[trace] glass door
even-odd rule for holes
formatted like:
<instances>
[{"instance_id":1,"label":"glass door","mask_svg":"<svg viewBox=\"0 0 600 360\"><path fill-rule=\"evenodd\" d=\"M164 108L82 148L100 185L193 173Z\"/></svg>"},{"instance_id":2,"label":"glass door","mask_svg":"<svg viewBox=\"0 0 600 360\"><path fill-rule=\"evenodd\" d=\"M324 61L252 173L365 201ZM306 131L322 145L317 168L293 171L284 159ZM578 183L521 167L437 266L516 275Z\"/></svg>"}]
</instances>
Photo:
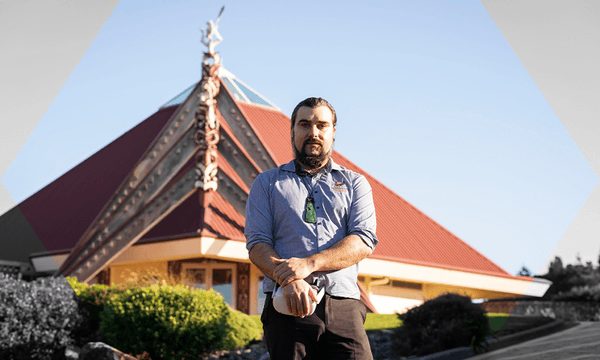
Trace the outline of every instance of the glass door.
<instances>
[{"instance_id":1,"label":"glass door","mask_svg":"<svg viewBox=\"0 0 600 360\"><path fill-rule=\"evenodd\" d=\"M257 312L258 314L262 314L266 299L266 295L263 291L262 285L263 285L264 276L260 276L258 282L258 295L257 308Z\"/></svg>"},{"instance_id":2,"label":"glass door","mask_svg":"<svg viewBox=\"0 0 600 360\"><path fill-rule=\"evenodd\" d=\"M235 309L236 303L236 281L235 264L217 263L210 262L208 263L182 263L182 270L184 279L189 285L193 287L207 290L212 289L221 294L228 305Z\"/></svg>"},{"instance_id":3,"label":"glass door","mask_svg":"<svg viewBox=\"0 0 600 360\"><path fill-rule=\"evenodd\" d=\"M212 289L220 293L228 304L233 307L233 295L234 291L233 286L233 269L223 268L212 268Z\"/></svg>"}]
</instances>

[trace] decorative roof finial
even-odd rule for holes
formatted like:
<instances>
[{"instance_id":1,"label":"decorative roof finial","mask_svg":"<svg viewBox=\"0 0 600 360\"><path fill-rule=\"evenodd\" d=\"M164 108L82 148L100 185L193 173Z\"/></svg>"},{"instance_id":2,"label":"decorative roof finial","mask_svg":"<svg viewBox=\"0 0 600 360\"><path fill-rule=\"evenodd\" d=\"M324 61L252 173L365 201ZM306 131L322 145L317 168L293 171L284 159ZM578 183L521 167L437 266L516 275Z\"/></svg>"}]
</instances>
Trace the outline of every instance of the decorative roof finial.
<instances>
[{"instance_id":1,"label":"decorative roof finial","mask_svg":"<svg viewBox=\"0 0 600 360\"><path fill-rule=\"evenodd\" d=\"M208 47L208 52L204 52L203 62L206 63L209 58L214 59L214 63L216 64L220 63L220 56L215 52L215 48L223 39L218 30L218 23L222 15L225 6L223 6L220 11L218 17L214 23L211 19L207 23L207 29L201 29L202 36L201 39L202 44Z\"/></svg>"},{"instance_id":2,"label":"decorative roof finial","mask_svg":"<svg viewBox=\"0 0 600 360\"><path fill-rule=\"evenodd\" d=\"M208 52L204 53L202 68L202 77L198 87L199 92L198 97L199 102L195 117L196 124L195 141L198 146L198 150L196 154L196 170L197 176L195 187L201 189L200 196L200 203L202 208L206 208L210 202L211 192L217 191L218 185L218 152L217 147L220 137L220 124L216 113L217 103L217 98L220 88L220 82L218 76L221 60L219 55L214 50L215 46L223 40L218 31L218 23L224 10L223 6L215 22L209 21L207 30L201 29L202 35L201 42L208 47ZM213 59L212 64L208 59Z\"/></svg>"}]
</instances>

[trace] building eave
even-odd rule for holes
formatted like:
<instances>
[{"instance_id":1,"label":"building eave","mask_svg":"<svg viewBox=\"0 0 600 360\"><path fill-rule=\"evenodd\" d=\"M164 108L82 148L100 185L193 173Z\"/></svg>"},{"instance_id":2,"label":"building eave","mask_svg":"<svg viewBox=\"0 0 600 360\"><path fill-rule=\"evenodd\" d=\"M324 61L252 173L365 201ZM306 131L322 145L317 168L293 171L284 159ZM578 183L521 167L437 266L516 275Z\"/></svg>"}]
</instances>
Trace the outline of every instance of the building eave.
<instances>
[{"instance_id":1,"label":"building eave","mask_svg":"<svg viewBox=\"0 0 600 360\"><path fill-rule=\"evenodd\" d=\"M362 275L399 278L410 281L419 283L436 284L497 292L506 294L506 296L531 296L540 297L544 295L550 285L545 282L535 281L518 277L486 274L422 265L412 264L381 259L367 258L359 263L359 273Z\"/></svg>"}]
</instances>

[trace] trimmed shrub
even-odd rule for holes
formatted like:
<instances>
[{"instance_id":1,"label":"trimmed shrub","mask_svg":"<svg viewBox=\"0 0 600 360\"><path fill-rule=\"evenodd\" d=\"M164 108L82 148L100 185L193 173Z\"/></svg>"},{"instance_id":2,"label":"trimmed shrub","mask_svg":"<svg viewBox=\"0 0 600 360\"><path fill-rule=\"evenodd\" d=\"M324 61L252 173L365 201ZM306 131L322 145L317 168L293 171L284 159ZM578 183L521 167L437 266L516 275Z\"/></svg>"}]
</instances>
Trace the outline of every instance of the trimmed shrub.
<instances>
[{"instance_id":1,"label":"trimmed shrub","mask_svg":"<svg viewBox=\"0 0 600 360\"><path fill-rule=\"evenodd\" d=\"M260 339L262 334L262 326L257 324L251 317L241 312L232 309L228 314L226 320L226 331L222 348L224 350L233 350L239 348L245 347L249 342Z\"/></svg>"},{"instance_id":2,"label":"trimmed shrub","mask_svg":"<svg viewBox=\"0 0 600 360\"><path fill-rule=\"evenodd\" d=\"M404 314L397 315L403 321L403 325L395 330L392 348L395 354L401 356L407 356L414 355L421 356L458 347L472 346L477 353L488 349L486 337L491 334L490 326L484 310L472 303L469 297L453 294L445 294L410 310Z\"/></svg>"},{"instance_id":3,"label":"trimmed shrub","mask_svg":"<svg viewBox=\"0 0 600 360\"><path fill-rule=\"evenodd\" d=\"M40 278L31 282L15 279L0 273L0 359L64 359L66 347L74 342L71 336L73 330L81 323L81 316L78 312L77 299L72 289L64 278Z\"/></svg>"},{"instance_id":4,"label":"trimmed shrub","mask_svg":"<svg viewBox=\"0 0 600 360\"><path fill-rule=\"evenodd\" d=\"M569 290L565 292L561 292L558 294L553 296L551 300L558 301L573 301L596 302L600 302L600 283L592 286L588 285L574 287Z\"/></svg>"},{"instance_id":5,"label":"trimmed shrub","mask_svg":"<svg viewBox=\"0 0 600 360\"><path fill-rule=\"evenodd\" d=\"M100 331L100 314L104 308L104 304L110 295L125 290L113 286L109 286L102 284L89 285L84 283L80 283L75 277L66 277L69 283L77 295L79 311L82 317L81 325L74 331L74 337L75 345L82 347L88 342L106 342L105 338Z\"/></svg>"},{"instance_id":6,"label":"trimmed shrub","mask_svg":"<svg viewBox=\"0 0 600 360\"><path fill-rule=\"evenodd\" d=\"M220 294L214 291L194 289L182 285L172 286L154 284L149 286L127 289L122 292L116 292L107 298L100 316L100 329L110 345L130 354L141 354L145 352L153 359L197 359L199 355L216 350L236 348L244 345L256 337L252 320L245 315L238 312L231 311Z\"/></svg>"}]
</instances>

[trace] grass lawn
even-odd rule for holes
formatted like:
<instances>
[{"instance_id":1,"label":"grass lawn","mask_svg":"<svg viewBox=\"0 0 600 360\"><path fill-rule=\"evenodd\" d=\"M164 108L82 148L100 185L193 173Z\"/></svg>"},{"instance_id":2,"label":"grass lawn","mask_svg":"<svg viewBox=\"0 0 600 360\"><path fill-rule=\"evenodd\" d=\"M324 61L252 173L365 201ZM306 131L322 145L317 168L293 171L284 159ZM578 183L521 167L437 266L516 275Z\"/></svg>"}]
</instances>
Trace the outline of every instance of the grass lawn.
<instances>
[{"instance_id":1,"label":"grass lawn","mask_svg":"<svg viewBox=\"0 0 600 360\"><path fill-rule=\"evenodd\" d=\"M384 329L393 329L402 325L402 322L396 314L380 314L368 313L364 326L365 326L366 331L374 331ZM488 316L491 329L495 332L501 329L508 318L509 314L488 313L487 316ZM259 315L252 315L251 317L262 329L262 325Z\"/></svg>"},{"instance_id":2,"label":"grass lawn","mask_svg":"<svg viewBox=\"0 0 600 360\"><path fill-rule=\"evenodd\" d=\"M367 331L371 331L383 329L393 329L402 325L402 321L398 317L396 314L367 314L367 318L365 322L365 328ZM487 314L492 331L496 332L504 325L508 318L509 314L495 313L489 313Z\"/></svg>"},{"instance_id":3,"label":"grass lawn","mask_svg":"<svg viewBox=\"0 0 600 360\"><path fill-rule=\"evenodd\" d=\"M380 314L368 313L366 319L364 326L366 331L372 331L384 329L393 329L398 327L402 325L402 321L400 320L396 314Z\"/></svg>"},{"instance_id":4,"label":"grass lawn","mask_svg":"<svg viewBox=\"0 0 600 360\"><path fill-rule=\"evenodd\" d=\"M491 329L494 333L500 330L507 320L509 316L509 314L501 313L487 313L488 318Z\"/></svg>"},{"instance_id":5,"label":"grass lawn","mask_svg":"<svg viewBox=\"0 0 600 360\"><path fill-rule=\"evenodd\" d=\"M393 329L402 325L401 321L396 314L378 314L368 313L364 326L367 331L371 331L383 329ZM251 315L250 317L256 324L262 328L262 324L260 319L260 315Z\"/></svg>"}]
</instances>

